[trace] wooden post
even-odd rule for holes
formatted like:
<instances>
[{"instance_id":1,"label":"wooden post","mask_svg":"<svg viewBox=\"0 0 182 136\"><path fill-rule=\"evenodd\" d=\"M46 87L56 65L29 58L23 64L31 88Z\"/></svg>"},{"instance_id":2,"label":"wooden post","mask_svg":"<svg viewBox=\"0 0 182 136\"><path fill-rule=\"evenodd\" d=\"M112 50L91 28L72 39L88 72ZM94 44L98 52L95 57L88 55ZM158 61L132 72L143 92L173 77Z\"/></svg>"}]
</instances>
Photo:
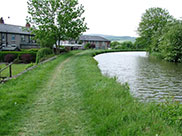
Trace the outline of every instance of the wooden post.
<instances>
[{"instance_id":1,"label":"wooden post","mask_svg":"<svg viewBox=\"0 0 182 136\"><path fill-rule=\"evenodd\" d=\"M12 77L12 69L11 64L9 67L10 77Z\"/></svg>"}]
</instances>

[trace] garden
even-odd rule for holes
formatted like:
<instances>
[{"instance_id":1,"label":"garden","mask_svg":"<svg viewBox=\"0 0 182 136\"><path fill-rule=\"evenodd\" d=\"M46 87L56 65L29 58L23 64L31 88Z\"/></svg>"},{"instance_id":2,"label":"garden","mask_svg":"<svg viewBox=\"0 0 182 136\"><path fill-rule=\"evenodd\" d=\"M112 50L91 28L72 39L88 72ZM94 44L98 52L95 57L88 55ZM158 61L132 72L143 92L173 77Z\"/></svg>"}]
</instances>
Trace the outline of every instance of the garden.
<instances>
[{"instance_id":1,"label":"garden","mask_svg":"<svg viewBox=\"0 0 182 136\"><path fill-rule=\"evenodd\" d=\"M30 67L31 67L38 64L43 61L49 58L54 56L54 55L53 51L49 48L42 48L40 49L23 49L20 51L4 51L0 52L0 78L3 79L7 77L12 77L22 72Z\"/></svg>"}]
</instances>

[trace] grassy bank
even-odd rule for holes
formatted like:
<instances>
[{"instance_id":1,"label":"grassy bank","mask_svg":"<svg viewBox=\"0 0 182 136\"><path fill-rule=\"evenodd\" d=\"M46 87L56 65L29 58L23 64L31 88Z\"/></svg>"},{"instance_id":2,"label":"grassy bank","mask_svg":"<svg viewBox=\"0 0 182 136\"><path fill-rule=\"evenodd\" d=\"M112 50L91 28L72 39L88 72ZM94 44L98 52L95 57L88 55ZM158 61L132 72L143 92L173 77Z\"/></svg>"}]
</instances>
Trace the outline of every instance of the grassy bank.
<instances>
[{"instance_id":1,"label":"grassy bank","mask_svg":"<svg viewBox=\"0 0 182 136\"><path fill-rule=\"evenodd\" d=\"M67 58L72 55L72 53L68 53L59 57L59 58L53 61L40 66L32 71L30 71L24 74L18 78L16 79L11 80L4 84L0 84L0 135L9 135L12 131L12 136L13 134L13 130L16 125L20 122L22 117L27 111L29 107L28 105L32 105L37 96L36 94L39 92L39 88L43 88L41 87L50 80L50 77L56 66Z\"/></svg>"},{"instance_id":2,"label":"grassy bank","mask_svg":"<svg viewBox=\"0 0 182 136\"><path fill-rule=\"evenodd\" d=\"M139 102L130 95L128 86L117 83L115 79L111 79L102 75L97 65L97 63L91 56L103 51L93 51L84 51L78 54L74 52L64 55L53 61L41 66L36 69L25 74L19 78L8 82L3 85L0 85L0 102L0 135L10 135L47 136L72 135L96 135L100 136L115 135L127 135L131 136L142 135L162 135L166 136L177 135L181 135L181 114L182 109L179 104L172 104L168 103L164 104L144 103Z\"/></svg>"},{"instance_id":3,"label":"grassy bank","mask_svg":"<svg viewBox=\"0 0 182 136\"><path fill-rule=\"evenodd\" d=\"M130 95L129 90L127 86L122 86L113 79L110 79L101 75L100 71L96 65L98 63L90 57L96 52L94 52L89 54L80 56L79 61L76 62L78 66L76 70L78 81L81 79L80 84L80 90L83 90L84 100L85 106L91 118L89 124L91 124L92 128L96 135L157 135L155 134L162 135L180 135L180 125L181 127L180 119L180 115L182 115L180 111L180 105L178 108L177 104L170 104L166 106L166 104L162 104L148 103L146 104L138 102ZM101 53L103 51L97 51L97 53Z\"/></svg>"}]
</instances>

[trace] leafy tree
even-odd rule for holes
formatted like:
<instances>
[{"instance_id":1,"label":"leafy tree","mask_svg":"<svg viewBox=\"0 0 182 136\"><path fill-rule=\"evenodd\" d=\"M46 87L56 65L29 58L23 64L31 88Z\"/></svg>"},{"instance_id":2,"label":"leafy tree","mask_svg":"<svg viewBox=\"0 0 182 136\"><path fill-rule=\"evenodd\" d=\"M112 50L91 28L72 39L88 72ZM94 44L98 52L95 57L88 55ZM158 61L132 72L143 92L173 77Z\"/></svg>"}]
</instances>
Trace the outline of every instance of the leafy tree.
<instances>
[{"instance_id":1,"label":"leafy tree","mask_svg":"<svg viewBox=\"0 0 182 136\"><path fill-rule=\"evenodd\" d=\"M28 22L33 25L32 26L30 30L35 34L35 37L38 42L41 46L52 47L54 43L55 44L58 45L61 40L69 40L78 38L81 34L81 33L86 31L88 29L85 22L85 18L81 16L84 12L84 7L81 5L79 5L78 0L28 0L28 12L30 16L28 17L27 18L27 22Z\"/></svg>"},{"instance_id":2,"label":"leafy tree","mask_svg":"<svg viewBox=\"0 0 182 136\"><path fill-rule=\"evenodd\" d=\"M121 43L114 48L116 49L135 49L135 48L134 44L130 41L125 41Z\"/></svg>"},{"instance_id":3,"label":"leafy tree","mask_svg":"<svg viewBox=\"0 0 182 136\"><path fill-rule=\"evenodd\" d=\"M133 43L130 41L124 41L126 42L122 42L121 45L124 49L134 49L135 48Z\"/></svg>"},{"instance_id":4,"label":"leafy tree","mask_svg":"<svg viewBox=\"0 0 182 136\"><path fill-rule=\"evenodd\" d=\"M115 48L121 44L121 43L117 41L113 41L113 43L112 41L110 45L111 47L111 48L115 49Z\"/></svg>"},{"instance_id":5,"label":"leafy tree","mask_svg":"<svg viewBox=\"0 0 182 136\"><path fill-rule=\"evenodd\" d=\"M137 49L146 49L147 46L146 43L143 38L139 37L137 38L136 39L134 45L136 48Z\"/></svg>"},{"instance_id":6,"label":"leafy tree","mask_svg":"<svg viewBox=\"0 0 182 136\"><path fill-rule=\"evenodd\" d=\"M167 10L160 8L149 8L143 15L141 21L139 25L138 32L141 38L139 39L142 41L143 45L148 45L148 48L149 52L158 51L159 36L162 34L163 29L166 25L167 23L175 21L174 20L174 19L169 13Z\"/></svg>"},{"instance_id":7,"label":"leafy tree","mask_svg":"<svg viewBox=\"0 0 182 136\"><path fill-rule=\"evenodd\" d=\"M165 28L167 29L166 33L162 36L159 46L160 51L163 58L168 61L178 62L182 62L182 22L177 22L175 23L171 26L169 28Z\"/></svg>"}]
</instances>

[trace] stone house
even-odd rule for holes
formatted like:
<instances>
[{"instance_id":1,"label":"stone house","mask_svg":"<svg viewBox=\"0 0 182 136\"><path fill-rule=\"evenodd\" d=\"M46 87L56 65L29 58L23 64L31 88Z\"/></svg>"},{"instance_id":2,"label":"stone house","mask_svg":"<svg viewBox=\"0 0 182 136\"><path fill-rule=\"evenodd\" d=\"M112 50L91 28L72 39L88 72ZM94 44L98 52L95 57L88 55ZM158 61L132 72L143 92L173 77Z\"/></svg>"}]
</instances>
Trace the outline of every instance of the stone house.
<instances>
[{"instance_id":1,"label":"stone house","mask_svg":"<svg viewBox=\"0 0 182 136\"><path fill-rule=\"evenodd\" d=\"M88 43L90 43L93 48L98 49L108 49L110 46L111 41L107 40L107 39L100 36L96 36L86 35L82 35L81 37L80 35L79 41L84 45Z\"/></svg>"},{"instance_id":2,"label":"stone house","mask_svg":"<svg viewBox=\"0 0 182 136\"><path fill-rule=\"evenodd\" d=\"M33 40L34 35L24 29L26 28L30 28L30 24L27 23L25 27L13 25L7 24L5 24L3 18L0 18L0 48L1 50L4 49L10 50L14 48L25 49L33 48L37 48L39 47L36 42L37 41Z\"/></svg>"}]
</instances>

